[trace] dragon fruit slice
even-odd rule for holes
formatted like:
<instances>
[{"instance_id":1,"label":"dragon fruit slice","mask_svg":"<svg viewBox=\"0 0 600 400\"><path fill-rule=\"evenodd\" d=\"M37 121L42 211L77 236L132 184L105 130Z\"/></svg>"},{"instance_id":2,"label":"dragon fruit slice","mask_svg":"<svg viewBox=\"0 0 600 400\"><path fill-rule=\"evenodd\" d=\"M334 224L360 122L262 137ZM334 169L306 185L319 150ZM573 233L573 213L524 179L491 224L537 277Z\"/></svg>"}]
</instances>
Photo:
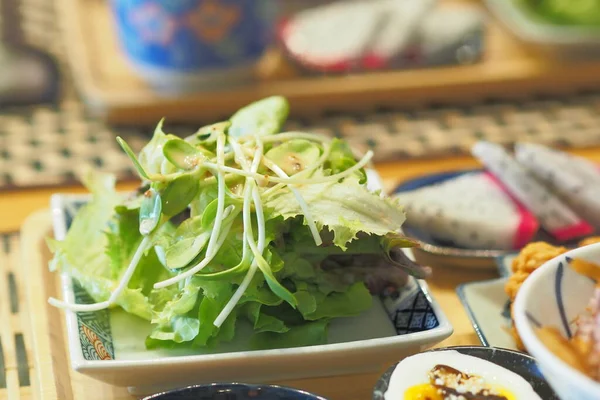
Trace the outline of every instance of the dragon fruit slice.
<instances>
[{"instance_id":1,"label":"dragon fruit slice","mask_svg":"<svg viewBox=\"0 0 600 400\"><path fill-rule=\"evenodd\" d=\"M515 154L518 161L523 165L535 176L557 194L576 212L598 229L600 228L600 170L598 166L583 158L536 144L520 143L516 145Z\"/></svg>"},{"instance_id":2,"label":"dragon fruit slice","mask_svg":"<svg viewBox=\"0 0 600 400\"><path fill-rule=\"evenodd\" d=\"M439 240L451 242L460 247L480 249L500 249L504 250L520 248L532 239L538 229L538 223L534 216L509 196L491 174L484 172L475 172L465 174L438 184L398 194L399 201L406 209L407 223Z\"/></svg>"},{"instance_id":3,"label":"dragon fruit slice","mask_svg":"<svg viewBox=\"0 0 600 400\"><path fill-rule=\"evenodd\" d=\"M435 4L437 0L361 0L363 1L337 2L304 10L281 23L278 36L284 49L290 57L308 69L323 72L347 72L353 70L383 68L391 58L395 57L406 47L427 11Z\"/></svg>"},{"instance_id":4,"label":"dragon fruit slice","mask_svg":"<svg viewBox=\"0 0 600 400\"><path fill-rule=\"evenodd\" d=\"M517 162L514 158L499 145L487 142L479 142L472 148L472 154L482 162L486 167L508 190L519 201L538 218L542 227L558 240L565 241L584 236L593 232L593 228L539 181L523 166Z\"/></svg>"}]
</instances>

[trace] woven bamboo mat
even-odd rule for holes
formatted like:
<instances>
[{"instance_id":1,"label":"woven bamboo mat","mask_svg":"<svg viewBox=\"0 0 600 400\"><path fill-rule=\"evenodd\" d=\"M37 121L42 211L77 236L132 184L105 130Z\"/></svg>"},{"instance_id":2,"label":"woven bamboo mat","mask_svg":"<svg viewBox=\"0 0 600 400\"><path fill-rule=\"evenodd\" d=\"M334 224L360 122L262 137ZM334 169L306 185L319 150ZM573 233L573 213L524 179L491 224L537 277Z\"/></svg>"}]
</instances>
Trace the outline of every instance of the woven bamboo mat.
<instances>
[{"instance_id":1,"label":"woven bamboo mat","mask_svg":"<svg viewBox=\"0 0 600 400\"><path fill-rule=\"evenodd\" d=\"M31 370L31 332L25 307L22 273L19 248L19 234L5 234L0 236L0 322L0 372L0 399L18 400L31 398L32 389Z\"/></svg>"},{"instance_id":2,"label":"woven bamboo mat","mask_svg":"<svg viewBox=\"0 0 600 400\"><path fill-rule=\"evenodd\" d=\"M287 128L315 131L346 138L358 149L374 148L376 161L400 160L410 158L435 157L467 153L470 147L476 140L483 139L503 143L524 140L570 148L600 145L600 93L583 93L566 98L540 98L511 102L492 102L466 107L434 107L410 112L392 109L366 114L337 115L330 114L317 120L291 121ZM71 87L69 71L65 61L64 44L60 33L61 25L54 8L55 0L18 0L24 43L48 50L59 62L64 79L63 100L57 105L6 110L0 115L0 189L63 185L73 183L75 174L84 164L92 165L107 172L113 172L121 179L133 179L133 172L129 163L115 142L115 135L124 136L136 150L147 140L153 129L128 129L111 127L89 116ZM166 127L174 133L189 133L197 130L198 126L170 126L167 120ZM215 116L216 121L226 116Z\"/></svg>"}]
</instances>

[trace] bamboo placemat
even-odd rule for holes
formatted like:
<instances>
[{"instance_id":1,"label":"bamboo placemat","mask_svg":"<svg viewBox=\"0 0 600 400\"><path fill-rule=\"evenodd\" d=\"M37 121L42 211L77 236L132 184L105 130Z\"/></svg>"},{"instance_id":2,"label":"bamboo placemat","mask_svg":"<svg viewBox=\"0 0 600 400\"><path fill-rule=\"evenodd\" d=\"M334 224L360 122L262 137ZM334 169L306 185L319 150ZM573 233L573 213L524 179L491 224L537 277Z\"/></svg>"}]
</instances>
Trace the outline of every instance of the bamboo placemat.
<instances>
[{"instance_id":1,"label":"bamboo placemat","mask_svg":"<svg viewBox=\"0 0 600 400\"><path fill-rule=\"evenodd\" d=\"M21 265L18 234L5 234L0 236L0 322L0 372L0 399L6 399L15 400L32 398L32 379L33 369L31 361L32 357L32 339L28 316L25 306L25 294L23 285L24 275Z\"/></svg>"},{"instance_id":2,"label":"bamboo placemat","mask_svg":"<svg viewBox=\"0 0 600 400\"><path fill-rule=\"evenodd\" d=\"M480 139L509 144L518 140L522 140L567 148L581 148L600 145L600 93L590 93L561 99L553 98L516 102L498 102L460 108L429 108L418 111L384 110L367 114L338 114L316 119L289 121L286 129L302 129L345 138L355 147L362 150L374 148L376 161L383 161L447 156L468 153L471 146ZM60 107L38 107L23 114L0 114L0 188L21 188L35 186L55 186L73 183L76 172L86 164L108 172L116 173L120 179L132 179L134 175L130 163L115 141L117 135L124 136L134 149L138 149L147 141L152 128L116 129L89 117L81 103L74 98L63 101ZM182 135L194 132L199 126L172 125L167 121L166 128Z\"/></svg>"},{"instance_id":3,"label":"bamboo placemat","mask_svg":"<svg viewBox=\"0 0 600 400\"><path fill-rule=\"evenodd\" d=\"M382 109L370 113L330 114L317 118L291 121L286 128L315 131L348 139L352 145L360 149L375 148L376 161L446 156L466 153L475 141L481 139L504 143L523 140L569 148L586 147L600 145L600 93L594 92L559 98L555 97L484 103L472 106L452 107L429 107L418 110ZM65 43L55 6L60 0L17 0L19 4L24 43L48 50L59 62L64 77L63 100L55 105L3 110L0 116L0 190L41 186L57 186L73 183L76 172L85 164L117 174L120 179L130 179L134 177L130 164L116 144L115 136L122 134L135 150L147 141L152 128L119 128L109 126L90 115L73 90L70 71L66 61ZM193 133L199 125L175 126L166 121L166 127L176 133ZM225 117L218 115L213 121Z\"/></svg>"}]
</instances>

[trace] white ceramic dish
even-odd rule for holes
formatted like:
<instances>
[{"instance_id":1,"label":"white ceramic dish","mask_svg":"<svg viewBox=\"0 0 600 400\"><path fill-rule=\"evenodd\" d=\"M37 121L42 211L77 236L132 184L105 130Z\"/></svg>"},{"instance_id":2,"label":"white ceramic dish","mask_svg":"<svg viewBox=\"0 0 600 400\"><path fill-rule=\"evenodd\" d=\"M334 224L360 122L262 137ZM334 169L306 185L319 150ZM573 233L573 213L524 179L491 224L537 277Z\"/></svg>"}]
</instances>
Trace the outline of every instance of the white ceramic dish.
<instances>
[{"instance_id":1,"label":"white ceramic dish","mask_svg":"<svg viewBox=\"0 0 600 400\"><path fill-rule=\"evenodd\" d=\"M550 351L538 338L535 332L535 327L550 326L557 327L566 338L573 334L573 321L585 310L594 290L595 282L577 273L570 268L570 261L575 258L585 259L591 262L600 263L600 244L593 244L568 252L549 261L533 273L525 282L519 291L514 304L514 315L517 328L526 348L536 359L541 371L562 400L600 400L600 384L570 367Z\"/></svg>"},{"instance_id":2,"label":"white ceramic dish","mask_svg":"<svg viewBox=\"0 0 600 400\"><path fill-rule=\"evenodd\" d=\"M271 382L277 380L338 375L379 370L386 365L435 345L452 334L452 326L430 294L425 283L413 279L404 289L389 296L375 299L373 308L361 316L336 320L331 325L329 333L330 344L306 347L255 351L248 351L244 340L239 340L205 354L192 354L180 351L148 351L143 343L150 327L148 323L119 311L104 311L93 313L66 313L70 357L73 368L79 372L114 385L130 387L133 392L140 393L217 381ZM59 240L64 237L78 207L85 203L87 196L54 195L52 199L52 211L55 237ZM92 300L64 273L61 277L63 297L70 302L87 302ZM238 334L236 338L245 337Z\"/></svg>"},{"instance_id":3,"label":"white ceramic dish","mask_svg":"<svg viewBox=\"0 0 600 400\"><path fill-rule=\"evenodd\" d=\"M505 283L511 272L510 268L514 255L496 258L497 266L501 278L490 280L467 283L457 286L457 293L464 307L476 333L482 345L486 346L517 350L516 344L509 331L511 324L509 299L504 290Z\"/></svg>"},{"instance_id":4,"label":"white ceramic dish","mask_svg":"<svg viewBox=\"0 0 600 400\"><path fill-rule=\"evenodd\" d=\"M415 356L415 359L424 358L435 354L436 361L441 360L442 354L455 352L494 364L511 372L523 378L531 384L536 393L544 400L559 400L542 376L533 357L521 352L498 348L489 348L478 346L455 346L451 347L433 349ZM387 370L378 381L373 392L372 400L394 400L404 398L398 391L399 384L406 384L409 379L418 379L418 373L408 378L403 374L397 373L396 368L402 363L398 363ZM530 400L529 397L524 396L513 393L518 400ZM415 363L412 371L422 368L423 364ZM507 377L495 376L496 383ZM474 370L475 374L482 370ZM510 390L515 387L511 385ZM395 385L395 394L393 391ZM457 365L455 367L462 368Z\"/></svg>"},{"instance_id":5,"label":"white ceramic dish","mask_svg":"<svg viewBox=\"0 0 600 400\"><path fill-rule=\"evenodd\" d=\"M494 15L498 19L520 39L562 56L571 57L594 57L600 53L600 28L555 25L550 23L545 23L531 15L514 0L485 0L486 5Z\"/></svg>"}]
</instances>

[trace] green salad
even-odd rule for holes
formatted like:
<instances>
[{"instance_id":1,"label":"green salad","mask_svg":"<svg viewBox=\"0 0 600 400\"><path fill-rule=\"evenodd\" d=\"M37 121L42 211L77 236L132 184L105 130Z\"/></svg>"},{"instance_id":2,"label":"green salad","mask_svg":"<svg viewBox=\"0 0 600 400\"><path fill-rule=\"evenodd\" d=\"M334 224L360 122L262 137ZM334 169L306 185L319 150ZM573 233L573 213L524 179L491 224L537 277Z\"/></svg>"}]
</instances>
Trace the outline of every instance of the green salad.
<instances>
[{"instance_id":1,"label":"green salad","mask_svg":"<svg viewBox=\"0 0 600 400\"><path fill-rule=\"evenodd\" d=\"M519 3L527 10L542 20L546 22L558 25L575 26L579 26L593 28L600 28L600 0L515 0Z\"/></svg>"},{"instance_id":2,"label":"green salad","mask_svg":"<svg viewBox=\"0 0 600 400\"><path fill-rule=\"evenodd\" d=\"M327 327L332 319L358 315L371 307L373 295L404 285L409 274L424 279L430 271L411 262L401 249L415 243L397 232L406 218L397 202L367 189L365 168L373 155L371 151L358 160L344 140L302 132L280 132L289 110L286 99L272 96L241 109L228 120L207 126L185 139L164 133L160 122L150 142L136 155L122 139L118 140L143 181L135 193L116 193L114 176L88 171L82 179L93 196L79 209L64 240L49 240L49 246L54 255L49 268L70 275L94 298L94 304L73 304L52 298L49 303L76 312L88 312L117 307L146 320L153 326L145 344L148 348L211 347L234 338L240 321L245 321L253 327L251 343L254 348L278 348L327 343Z\"/></svg>"}]
</instances>

